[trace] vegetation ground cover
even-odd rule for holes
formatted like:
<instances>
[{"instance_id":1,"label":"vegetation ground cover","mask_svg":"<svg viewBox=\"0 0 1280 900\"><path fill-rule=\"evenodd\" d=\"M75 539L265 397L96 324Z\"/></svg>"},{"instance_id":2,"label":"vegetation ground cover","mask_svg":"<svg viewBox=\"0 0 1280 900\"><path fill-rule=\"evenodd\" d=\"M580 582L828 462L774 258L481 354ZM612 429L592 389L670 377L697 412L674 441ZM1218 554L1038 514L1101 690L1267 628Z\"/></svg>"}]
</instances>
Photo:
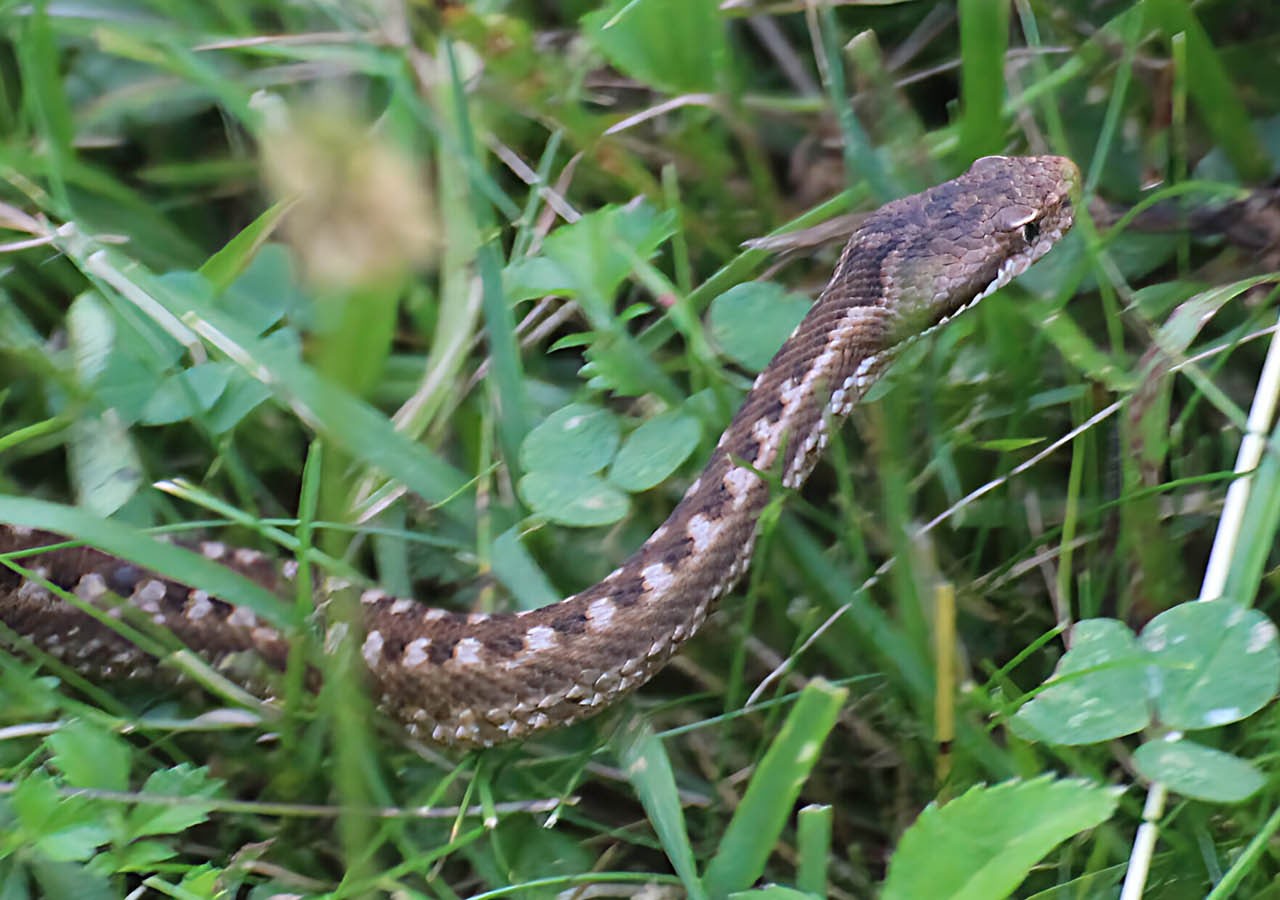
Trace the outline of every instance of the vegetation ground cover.
<instances>
[{"instance_id":1,"label":"vegetation ground cover","mask_svg":"<svg viewBox=\"0 0 1280 900\"><path fill-rule=\"evenodd\" d=\"M1267 2L718 3L694 0L436 3L119 2L0 4L2 247L0 294L0 521L43 525L163 568L147 530L213 537L464 610L526 609L585 587L609 571L668 514L761 367L822 285L858 213L956 174L983 153L1070 155L1086 174L1078 227L1050 258L973 312L911 346L838 435L811 484L769 507L751 575L703 637L619 711L534 742L459 758L407 739L362 696L354 646L299 629L325 679L318 696L291 670L265 707L155 633L144 637L188 678L185 687L88 681L0 632L0 894L21 896L478 896L668 892L910 897L1112 897L1135 868L1134 834L1147 808L1158 824L1144 897L1272 897L1275 878L1275 541L1280 467L1262 372L1275 323L1276 213L1261 190L1280 169L1280 11ZM1212 552L1222 520L1239 523L1230 552ZM235 597L264 615L284 615L267 597Z\"/></svg>"}]
</instances>

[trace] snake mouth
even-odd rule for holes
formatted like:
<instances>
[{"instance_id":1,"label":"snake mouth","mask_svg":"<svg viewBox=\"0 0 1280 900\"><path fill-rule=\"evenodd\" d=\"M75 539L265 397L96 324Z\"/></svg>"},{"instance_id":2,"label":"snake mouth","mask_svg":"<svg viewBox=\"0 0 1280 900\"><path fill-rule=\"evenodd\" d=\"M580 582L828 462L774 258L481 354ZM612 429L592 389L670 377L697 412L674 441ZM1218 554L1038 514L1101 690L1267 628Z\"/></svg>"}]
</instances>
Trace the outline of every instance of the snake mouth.
<instances>
[{"instance_id":1,"label":"snake mouth","mask_svg":"<svg viewBox=\"0 0 1280 900\"><path fill-rule=\"evenodd\" d=\"M970 307L1008 284L1027 270L1033 264L1049 252L1065 233L1066 227L1059 225L1041 229L1037 233L1037 239L1022 252L1008 257L1000 263L995 276L989 284L975 295L973 299L963 306L957 312Z\"/></svg>"}]
</instances>

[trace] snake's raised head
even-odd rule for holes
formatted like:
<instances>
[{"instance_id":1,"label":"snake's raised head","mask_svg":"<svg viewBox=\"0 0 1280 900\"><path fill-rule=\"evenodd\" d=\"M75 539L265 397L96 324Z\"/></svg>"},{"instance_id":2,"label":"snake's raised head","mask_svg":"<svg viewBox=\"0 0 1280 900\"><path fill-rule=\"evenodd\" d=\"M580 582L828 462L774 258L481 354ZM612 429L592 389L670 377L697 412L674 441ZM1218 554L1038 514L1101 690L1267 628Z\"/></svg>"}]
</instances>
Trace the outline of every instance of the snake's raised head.
<instances>
[{"instance_id":1,"label":"snake's raised head","mask_svg":"<svg viewBox=\"0 0 1280 900\"><path fill-rule=\"evenodd\" d=\"M922 193L890 203L867 219L860 230L862 254L877 260L884 301L897 315L890 343L938 325L1008 283L1050 250L1074 222L1072 195L1079 183L1079 171L1073 161L1059 156L1012 157L991 156L976 160L966 174Z\"/></svg>"}]
</instances>

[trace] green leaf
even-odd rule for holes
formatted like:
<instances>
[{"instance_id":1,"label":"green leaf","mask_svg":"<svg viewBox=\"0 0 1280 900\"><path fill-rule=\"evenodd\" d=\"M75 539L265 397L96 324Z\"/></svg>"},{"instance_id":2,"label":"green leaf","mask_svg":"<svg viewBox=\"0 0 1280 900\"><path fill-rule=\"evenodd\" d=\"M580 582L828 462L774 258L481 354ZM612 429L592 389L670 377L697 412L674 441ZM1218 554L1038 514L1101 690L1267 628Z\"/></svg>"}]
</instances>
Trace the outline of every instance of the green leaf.
<instances>
[{"instance_id":1,"label":"green leaf","mask_svg":"<svg viewBox=\"0 0 1280 900\"><path fill-rule=\"evenodd\" d=\"M121 791L127 789L130 764L130 747L121 737L82 720L74 720L50 736L47 741L53 753L51 761L63 774L69 784L77 787Z\"/></svg>"},{"instance_id":2,"label":"green leaf","mask_svg":"<svg viewBox=\"0 0 1280 900\"><path fill-rule=\"evenodd\" d=\"M292 202L282 201L270 207L236 235L220 250L208 259L200 269L200 274L210 282L216 292L223 291L251 268L260 257L263 244L267 241L280 221L292 206Z\"/></svg>"},{"instance_id":3,"label":"green leaf","mask_svg":"<svg viewBox=\"0 0 1280 900\"><path fill-rule=\"evenodd\" d=\"M619 443L620 428L616 416L600 407L575 403L555 411L528 433L520 448L520 463L524 471L583 475L599 472L613 459Z\"/></svg>"},{"instance_id":4,"label":"green leaf","mask_svg":"<svg viewBox=\"0 0 1280 900\"><path fill-rule=\"evenodd\" d=\"M582 216L578 221L555 230L544 242L541 256L522 258L510 264L503 273L504 291L514 301L556 293L580 300L593 328L601 329L611 323L613 316L612 300L619 287L631 273L636 261L649 259L675 230L675 214L658 212L646 202L622 207L608 207Z\"/></svg>"},{"instance_id":5,"label":"green leaf","mask_svg":"<svg viewBox=\"0 0 1280 900\"><path fill-rule=\"evenodd\" d=\"M255 333L262 334L290 313L298 310L305 302L298 285L289 251L281 244L266 244L250 259L248 265L216 300L218 307ZM218 281L212 281L215 293L218 289ZM206 272L207 265L200 270L202 274Z\"/></svg>"},{"instance_id":6,"label":"green leaf","mask_svg":"<svg viewBox=\"0 0 1280 900\"><path fill-rule=\"evenodd\" d=\"M61 797L53 780L41 774L33 774L22 781L13 792L11 805L26 841L39 849L43 855L54 861L75 861L91 858L99 847L111 839L111 831L98 804L79 797Z\"/></svg>"},{"instance_id":7,"label":"green leaf","mask_svg":"<svg viewBox=\"0 0 1280 900\"><path fill-rule=\"evenodd\" d=\"M213 433L219 435L229 432L242 422L246 417L271 396L269 388L259 382L242 377L233 377L227 388L208 411L203 420Z\"/></svg>"},{"instance_id":8,"label":"green leaf","mask_svg":"<svg viewBox=\"0 0 1280 900\"><path fill-rule=\"evenodd\" d=\"M625 441L618 452L609 473L609 481L629 492L644 491L662 482L676 470L696 448L701 436L701 427L699 421L679 411L673 411L653 418L640 425Z\"/></svg>"},{"instance_id":9,"label":"green leaf","mask_svg":"<svg viewBox=\"0 0 1280 900\"><path fill-rule=\"evenodd\" d=\"M300 419L340 449L362 460L364 464L402 482L408 488L439 507L443 514L458 523L470 522L474 514L463 503L448 503L463 493L469 481L462 473L402 433L377 409L321 377L314 369L300 363L294 355L259 337L212 302L209 291L191 283L195 276L160 278L115 250L85 241L83 246L69 241L62 247L77 266L125 294L168 331L182 335L183 341L199 338L218 348L248 376L261 382Z\"/></svg>"},{"instance_id":10,"label":"green leaf","mask_svg":"<svg viewBox=\"0 0 1280 900\"><path fill-rule=\"evenodd\" d=\"M671 762L662 743L654 734L647 722L639 717L633 717L611 735L610 744L621 768L640 800L651 825L691 900L706 900L707 892L697 874L695 858L689 839Z\"/></svg>"},{"instance_id":11,"label":"green leaf","mask_svg":"<svg viewBox=\"0 0 1280 900\"><path fill-rule=\"evenodd\" d=\"M1265 784L1265 779L1250 763L1235 756L1185 739L1151 741L1140 746L1133 754L1133 762L1138 771L1149 780L1162 782L1171 790L1184 796L1211 802L1232 803L1243 801L1257 792Z\"/></svg>"},{"instance_id":12,"label":"green leaf","mask_svg":"<svg viewBox=\"0 0 1280 900\"><path fill-rule=\"evenodd\" d=\"M103 852L94 862L95 867L122 872L132 872L154 870L157 864L175 856L177 852L169 843L157 840L143 840L133 842L115 849Z\"/></svg>"},{"instance_id":13,"label":"green leaf","mask_svg":"<svg viewBox=\"0 0 1280 900\"><path fill-rule=\"evenodd\" d=\"M709 314L710 332L724 353L747 370L757 372L764 368L811 307L808 298L788 292L776 283L759 281L739 284L712 300Z\"/></svg>"},{"instance_id":14,"label":"green leaf","mask_svg":"<svg viewBox=\"0 0 1280 900\"><path fill-rule=\"evenodd\" d=\"M113 885L105 876L86 867L72 862L60 862L38 857L31 864L31 870L40 889L39 896L44 900L117 900L122 895L118 885Z\"/></svg>"},{"instance_id":15,"label":"green leaf","mask_svg":"<svg viewBox=\"0 0 1280 900\"><path fill-rule=\"evenodd\" d=\"M1044 777L1031 781L1012 781L993 786L976 786L941 808L932 803L906 831L891 860L881 900L988 900L1009 896L1041 858L1056 846L1081 831L1101 824L1114 812L1121 791L1081 780Z\"/></svg>"},{"instance_id":16,"label":"green leaf","mask_svg":"<svg viewBox=\"0 0 1280 900\"><path fill-rule=\"evenodd\" d=\"M539 471L531 472L520 480L518 487L521 498L540 515L560 524L577 527L587 527L611 524L623 518L629 510L629 501L626 495L597 475Z\"/></svg>"},{"instance_id":17,"label":"green leaf","mask_svg":"<svg viewBox=\"0 0 1280 900\"><path fill-rule=\"evenodd\" d=\"M1111 619L1090 619L1079 622L1074 628L1072 648L1062 658L1044 690L1020 708L1011 721L1014 732L1025 738L1063 745L1091 744L1134 733L1146 727L1151 719L1148 701L1141 685L1147 661L1131 631L1121 622Z\"/></svg>"},{"instance_id":18,"label":"green leaf","mask_svg":"<svg viewBox=\"0 0 1280 900\"><path fill-rule=\"evenodd\" d=\"M725 71L728 61L725 28L720 16L718 0L612 0L582 19L583 33L616 68L643 83L673 94L715 90L719 85L718 73Z\"/></svg>"},{"instance_id":19,"label":"green leaf","mask_svg":"<svg viewBox=\"0 0 1280 900\"><path fill-rule=\"evenodd\" d=\"M74 357L76 374L82 385L93 385L106 369L113 351L115 334L115 323L113 315L99 293L90 291L80 295L73 302L67 313L68 344Z\"/></svg>"},{"instance_id":20,"label":"green leaf","mask_svg":"<svg viewBox=\"0 0 1280 900\"><path fill-rule=\"evenodd\" d=\"M141 486L143 468L124 423L114 410L108 409L99 415L77 418L69 429L68 460L71 479L79 505L101 516L107 516L115 512L133 497Z\"/></svg>"},{"instance_id":21,"label":"green leaf","mask_svg":"<svg viewBox=\"0 0 1280 900\"><path fill-rule=\"evenodd\" d=\"M784 827L790 819L801 788L820 756L823 743L834 726L848 691L819 678L811 681L804 688L778 734L759 764L714 856L707 865L704 882L709 895L718 897L747 889L761 877Z\"/></svg>"},{"instance_id":22,"label":"green leaf","mask_svg":"<svg viewBox=\"0 0 1280 900\"><path fill-rule=\"evenodd\" d=\"M538 608L559 601L562 597L521 542L520 527L509 528L494 540L491 555L491 563L495 577L513 594L520 609Z\"/></svg>"},{"instance_id":23,"label":"green leaf","mask_svg":"<svg viewBox=\"0 0 1280 900\"><path fill-rule=\"evenodd\" d=\"M138 803L130 812L125 824L132 840L146 835L165 834L179 832L205 821L212 806L206 799L216 796L222 785L221 780L209 777L207 769L183 763L168 769L158 770L149 776L142 789ZM146 802L147 795L156 795L167 799L163 805ZM185 798L185 802L176 805L171 802L175 798Z\"/></svg>"},{"instance_id":24,"label":"green leaf","mask_svg":"<svg viewBox=\"0 0 1280 900\"><path fill-rule=\"evenodd\" d=\"M197 416L213 406L226 389L233 369L227 364L218 362L208 362L185 369L159 383L143 409L140 418L141 424L156 425L170 424Z\"/></svg>"},{"instance_id":25,"label":"green leaf","mask_svg":"<svg viewBox=\"0 0 1280 900\"><path fill-rule=\"evenodd\" d=\"M1274 624L1261 612L1224 600L1184 603L1154 617L1142 631L1140 641L1152 657L1151 689L1161 722L1170 728L1192 730L1221 725L1248 717L1270 701L1280 687L1280 656Z\"/></svg>"}]
</instances>

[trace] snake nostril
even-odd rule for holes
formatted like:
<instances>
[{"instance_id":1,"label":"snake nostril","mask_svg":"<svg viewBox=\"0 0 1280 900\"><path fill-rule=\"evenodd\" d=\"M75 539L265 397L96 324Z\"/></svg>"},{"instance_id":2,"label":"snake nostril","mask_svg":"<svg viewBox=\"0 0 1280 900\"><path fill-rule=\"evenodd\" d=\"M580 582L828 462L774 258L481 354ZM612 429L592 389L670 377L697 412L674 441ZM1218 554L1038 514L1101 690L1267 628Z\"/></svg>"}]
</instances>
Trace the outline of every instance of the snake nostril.
<instances>
[{"instance_id":1,"label":"snake nostril","mask_svg":"<svg viewBox=\"0 0 1280 900\"><path fill-rule=\"evenodd\" d=\"M1038 222L1029 222L1024 227L1024 238L1028 244L1035 243L1039 236L1041 230Z\"/></svg>"}]
</instances>

